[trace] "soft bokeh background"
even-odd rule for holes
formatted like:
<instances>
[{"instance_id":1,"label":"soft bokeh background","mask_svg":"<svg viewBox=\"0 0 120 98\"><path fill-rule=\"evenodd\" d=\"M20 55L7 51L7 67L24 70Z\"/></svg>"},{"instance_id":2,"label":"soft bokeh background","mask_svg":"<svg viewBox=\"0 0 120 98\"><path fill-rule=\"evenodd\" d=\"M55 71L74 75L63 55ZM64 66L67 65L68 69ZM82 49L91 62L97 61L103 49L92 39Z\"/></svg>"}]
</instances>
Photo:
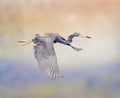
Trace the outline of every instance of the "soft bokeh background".
<instances>
[{"instance_id":1,"label":"soft bokeh background","mask_svg":"<svg viewBox=\"0 0 120 98\"><path fill-rule=\"evenodd\" d=\"M0 98L120 98L120 0L58 0L0 0ZM67 36L75 31L80 32L84 35L92 36L92 39L75 38L72 44L77 47L83 48L83 51L79 52L74 51L72 48L59 44L55 44L55 48L58 59L58 62L62 75L64 75L64 80L59 80L53 81L48 79L44 74L40 72L33 54L33 44L25 46L18 46L16 41L23 39L32 39L36 33L42 34L49 32L55 32L66 38Z\"/></svg>"}]
</instances>

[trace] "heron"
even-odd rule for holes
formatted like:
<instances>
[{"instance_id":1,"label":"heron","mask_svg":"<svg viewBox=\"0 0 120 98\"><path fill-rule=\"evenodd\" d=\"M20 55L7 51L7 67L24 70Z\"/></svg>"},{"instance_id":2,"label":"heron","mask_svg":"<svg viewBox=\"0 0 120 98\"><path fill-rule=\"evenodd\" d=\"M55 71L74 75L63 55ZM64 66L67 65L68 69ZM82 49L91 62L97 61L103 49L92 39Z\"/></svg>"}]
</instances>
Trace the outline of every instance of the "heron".
<instances>
[{"instance_id":1,"label":"heron","mask_svg":"<svg viewBox=\"0 0 120 98\"><path fill-rule=\"evenodd\" d=\"M26 45L33 42L34 44L34 55L36 59L37 63L37 64L42 72L44 72L49 78L53 80L54 79L60 79L64 77L60 74L59 66L58 68L58 66L56 54L54 49L54 45L55 43L59 43L72 47L75 51L79 51L83 49L82 48L78 48L71 45L71 41L72 42L74 37L80 37L87 38L91 39L92 38L88 36L84 36L80 33L76 32L68 36L68 38L66 39L61 36L57 33L48 33L43 36L42 36L38 34L36 34L34 38L31 40L22 40L17 42L21 45Z\"/></svg>"}]
</instances>

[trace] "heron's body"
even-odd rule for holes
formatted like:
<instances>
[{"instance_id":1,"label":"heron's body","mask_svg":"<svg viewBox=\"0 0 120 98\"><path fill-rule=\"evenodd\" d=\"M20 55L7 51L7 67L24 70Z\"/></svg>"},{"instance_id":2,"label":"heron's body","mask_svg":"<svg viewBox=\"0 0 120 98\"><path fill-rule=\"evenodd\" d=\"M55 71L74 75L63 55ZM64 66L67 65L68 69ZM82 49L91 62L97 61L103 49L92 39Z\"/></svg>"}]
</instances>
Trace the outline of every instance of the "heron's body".
<instances>
[{"instance_id":1,"label":"heron's body","mask_svg":"<svg viewBox=\"0 0 120 98\"><path fill-rule=\"evenodd\" d=\"M36 36L33 40L34 44L35 42L34 51L35 49L34 54L36 59L38 63L40 70L46 73L50 78L55 79L62 77L60 75L60 74L57 62L57 58L55 52L54 47L53 43L54 44L55 39L57 39L57 35L56 37L54 33L54 37L52 34L48 34L44 36Z\"/></svg>"},{"instance_id":2,"label":"heron's body","mask_svg":"<svg viewBox=\"0 0 120 98\"><path fill-rule=\"evenodd\" d=\"M36 45L34 45L34 54L37 61L39 67L41 71L42 71L48 75L51 79L58 79L62 77L60 74L59 68L58 67L56 54L54 48L54 43L61 43L65 45L71 46L74 50L78 51L82 49L81 48L77 48L73 46L70 44L72 41L73 37L78 36L79 36L79 33L75 33L69 36L67 40L59 35L60 34L54 33L50 33L48 34L44 35L46 36L42 36L36 35L36 36L33 40L32 38L32 42ZM26 44L28 44L23 41L19 41L21 43Z\"/></svg>"}]
</instances>

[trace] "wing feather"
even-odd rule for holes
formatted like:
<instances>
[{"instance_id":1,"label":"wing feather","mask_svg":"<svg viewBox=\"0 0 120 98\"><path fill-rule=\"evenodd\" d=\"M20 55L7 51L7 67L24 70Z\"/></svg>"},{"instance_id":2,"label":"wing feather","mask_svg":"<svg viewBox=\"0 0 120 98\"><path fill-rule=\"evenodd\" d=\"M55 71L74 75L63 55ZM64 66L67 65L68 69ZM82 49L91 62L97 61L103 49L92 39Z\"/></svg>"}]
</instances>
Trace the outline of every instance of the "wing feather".
<instances>
[{"instance_id":1,"label":"wing feather","mask_svg":"<svg viewBox=\"0 0 120 98\"><path fill-rule=\"evenodd\" d=\"M48 75L51 79L59 79L61 77L60 74L57 62L56 54L55 53L52 43L46 43L39 45L35 45L34 48L34 54L37 61L39 67L41 71L42 71Z\"/></svg>"}]
</instances>

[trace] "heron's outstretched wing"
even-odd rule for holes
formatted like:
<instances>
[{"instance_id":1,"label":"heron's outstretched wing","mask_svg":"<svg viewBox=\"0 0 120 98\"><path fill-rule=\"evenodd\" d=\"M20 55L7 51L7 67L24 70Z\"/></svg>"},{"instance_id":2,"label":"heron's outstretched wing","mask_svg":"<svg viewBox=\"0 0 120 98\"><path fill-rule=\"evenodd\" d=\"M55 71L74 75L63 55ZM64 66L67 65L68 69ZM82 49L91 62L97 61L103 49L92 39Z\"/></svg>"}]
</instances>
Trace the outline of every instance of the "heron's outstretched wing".
<instances>
[{"instance_id":1,"label":"heron's outstretched wing","mask_svg":"<svg viewBox=\"0 0 120 98\"><path fill-rule=\"evenodd\" d=\"M38 63L38 65L41 71L42 71L48 75L51 79L57 79L61 78L59 71L59 68L58 67L56 55L52 44L46 43L39 45L35 45L34 48L34 54L36 59Z\"/></svg>"}]
</instances>

